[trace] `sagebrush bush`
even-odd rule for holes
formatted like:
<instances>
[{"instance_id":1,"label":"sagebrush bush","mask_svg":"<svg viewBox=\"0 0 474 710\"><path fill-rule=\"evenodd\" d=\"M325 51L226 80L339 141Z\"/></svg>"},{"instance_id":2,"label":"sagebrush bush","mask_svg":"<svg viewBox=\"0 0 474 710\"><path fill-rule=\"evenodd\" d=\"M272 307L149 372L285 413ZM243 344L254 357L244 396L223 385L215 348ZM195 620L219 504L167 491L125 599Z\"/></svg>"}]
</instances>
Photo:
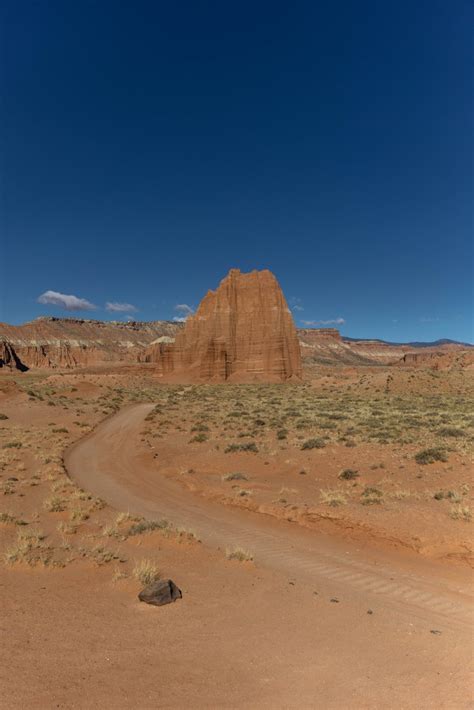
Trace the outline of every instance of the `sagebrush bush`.
<instances>
[{"instance_id":1,"label":"sagebrush bush","mask_svg":"<svg viewBox=\"0 0 474 710\"><path fill-rule=\"evenodd\" d=\"M441 447L434 447L422 450L415 454L415 461L421 465L425 465L437 462L437 461L444 462L449 461L445 450Z\"/></svg>"},{"instance_id":2,"label":"sagebrush bush","mask_svg":"<svg viewBox=\"0 0 474 710\"><path fill-rule=\"evenodd\" d=\"M306 440L302 445L301 448L303 450L308 450L316 448L321 449L319 448L323 448L327 445L326 444L325 440L321 438L314 438Z\"/></svg>"}]
</instances>

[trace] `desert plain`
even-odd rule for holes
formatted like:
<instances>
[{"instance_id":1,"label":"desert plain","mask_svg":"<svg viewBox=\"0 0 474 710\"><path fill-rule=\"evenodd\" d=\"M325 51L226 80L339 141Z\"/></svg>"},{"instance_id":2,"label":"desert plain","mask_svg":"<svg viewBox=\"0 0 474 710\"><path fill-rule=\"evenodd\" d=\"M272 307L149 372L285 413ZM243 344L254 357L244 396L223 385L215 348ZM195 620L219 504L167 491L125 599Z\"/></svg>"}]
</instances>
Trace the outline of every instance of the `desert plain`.
<instances>
[{"instance_id":1,"label":"desert plain","mask_svg":"<svg viewBox=\"0 0 474 710\"><path fill-rule=\"evenodd\" d=\"M331 333L297 335L303 356L314 338L320 343L310 357L299 358L291 323L277 322L289 331L288 341L296 354L292 370L276 381L281 363L274 347L267 359L272 378L234 377L225 339L195 336L192 352L202 345L205 376L166 377L173 339L167 335L146 347L144 356L91 363L51 360L45 345L13 343L34 365L17 368L13 358L0 371L1 708L445 708L471 708L472 616L472 511L473 371L471 351L450 346L417 354L410 348L395 359L377 342L360 354ZM182 598L161 608L142 603L136 595L158 578L171 578L182 591ZM247 348L255 370L257 345ZM188 358L184 344L178 362ZM208 377L213 366L220 378ZM65 346L54 346L63 358Z\"/></svg>"},{"instance_id":2,"label":"desert plain","mask_svg":"<svg viewBox=\"0 0 474 710\"><path fill-rule=\"evenodd\" d=\"M472 648L468 619L472 560L470 450L472 431L472 378L464 372L396 370L392 368L316 368L303 384L237 385L168 385L159 383L144 365L135 372L38 372L2 375L0 402L2 605L2 707L294 707L354 707L469 707L469 664ZM108 423L119 410L132 420L131 431L111 453L107 481L98 479L93 466L73 467L78 479L64 466L71 446ZM183 599L161 609L138 602L137 593L146 580L157 573L174 579L183 591ZM131 481L120 472L126 457L133 463ZM300 547L301 561L293 561L292 546ZM184 512L175 508L180 495L187 506ZM166 489L160 515L161 485ZM273 548L259 534L276 540Z\"/></svg>"}]
</instances>

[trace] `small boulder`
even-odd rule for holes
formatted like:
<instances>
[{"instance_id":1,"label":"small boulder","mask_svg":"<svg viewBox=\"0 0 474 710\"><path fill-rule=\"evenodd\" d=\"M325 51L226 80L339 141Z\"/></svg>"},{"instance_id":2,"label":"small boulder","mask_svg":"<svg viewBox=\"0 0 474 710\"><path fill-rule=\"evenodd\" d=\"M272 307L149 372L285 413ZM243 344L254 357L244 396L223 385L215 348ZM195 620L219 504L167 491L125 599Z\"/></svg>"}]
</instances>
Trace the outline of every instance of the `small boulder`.
<instances>
[{"instance_id":1,"label":"small boulder","mask_svg":"<svg viewBox=\"0 0 474 710\"><path fill-rule=\"evenodd\" d=\"M145 587L138 595L139 600L152 605L161 606L171 603L182 597L182 593L172 580L169 579L153 581Z\"/></svg>"}]
</instances>

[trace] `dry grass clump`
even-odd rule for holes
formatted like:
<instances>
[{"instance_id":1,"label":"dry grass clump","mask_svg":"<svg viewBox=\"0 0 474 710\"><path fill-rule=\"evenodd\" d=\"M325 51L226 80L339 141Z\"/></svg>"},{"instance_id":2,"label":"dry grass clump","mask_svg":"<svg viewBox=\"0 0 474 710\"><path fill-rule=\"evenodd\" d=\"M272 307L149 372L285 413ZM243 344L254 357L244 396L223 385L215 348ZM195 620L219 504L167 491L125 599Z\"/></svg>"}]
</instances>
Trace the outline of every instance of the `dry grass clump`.
<instances>
[{"instance_id":1,"label":"dry grass clump","mask_svg":"<svg viewBox=\"0 0 474 710\"><path fill-rule=\"evenodd\" d=\"M229 560L236 560L241 562L246 561L253 561L253 555L249 551L244 549L240 547L235 547L232 549L226 549L226 558Z\"/></svg>"},{"instance_id":2,"label":"dry grass clump","mask_svg":"<svg viewBox=\"0 0 474 710\"><path fill-rule=\"evenodd\" d=\"M83 522L89 519L90 515L88 511L83 508L79 506L76 506L71 509L70 514L71 520L78 522Z\"/></svg>"},{"instance_id":3,"label":"dry grass clump","mask_svg":"<svg viewBox=\"0 0 474 710\"><path fill-rule=\"evenodd\" d=\"M112 537L124 540L130 535L135 535L155 528L157 524L147 521L142 521L141 518L132 516L129 512L125 513L120 513L116 516L115 520L104 525L102 531L102 535L106 537ZM128 531L123 528L124 524L131 521L135 522Z\"/></svg>"},{"instance_id":4,"label":"dry grass clump","mask_svg":"<svg viewBox=\"0 0 474 710\"><path fill-rule=\"evenodd\" d=\"M455 505L462 502L465 496L469 491L469 486L464 485L466 486L462 486L460 490L449 490L445 491L441 490L435 493L433 497L436 500L450 499Z\"/></svg>"},{"instance_id":5,"label":"dry grass clump","mask_svg":"<svg viewBox=\"0 0 474 710\"><path fill-rule=\"evenodd\" d=\"M109 523L104 526L102 530L102 535L105 537L119 537L120 533L119 529L116 524L113 523Z\"/></svg>"},{"instance_id":6,"label":"dry grass clump","mask_svg":"<svg viewBox=\"0 0 474 710\"><path fill-rule=\"evenodd\" d=\"M112 577L112 581L114 584L123 579L124 579L128 578L128 574L118 568L116 568Z\"/></svg>"},{"instance_id":7,"label":"dry grass clump","mask_svg":"<svg viewBox=\"0 0 474 710\"><path fill-rule=\"evenodd\" d=\"M410 498L412 495L411 491L403 489L397 488L397 489L391 492L390 491L389 497L394 499L397 500L404 500ZM419 498L419 496L415 494L415 498Z\"/></svg>"},{"instance_id":8,"label":"dry grass clump","mask_svg":"<svg viewBox=\"0 0 474 710\"><path fill-rule=\"evenodd\" d=\"M23 526L28 524L27 522L7 512L2 512L0 515L0 523L7 524L11 524L19 526Z\"/></svg>"},{"instance_id":9,"label":"dry grass clump","mask_svg":"<svg viewBox=\"0 0 474 710\"><path fill-rule=\"evenodd\" d=\"M77 530L77 525L75 524L64 521L60 521L57 526L57 530L63 535L69 535L76 534Z\"/></svg>"},{"instance_id":10,"label":"dry grass clump","mask_svg":"<svg viewBox=\"0 0 474 710\"><path fill-rule=\"evenodd\" d=\"M143 585L147 585L159 579L161 575L159 570L157 566L154 562L150 560L144 559L137 563L134 568L132 573L133 577L139 581Z\"/></svg>"},{"instance_id":11,"label":"dry grass clump","mask_svg":"<svg viewBox=\"0 0 474 710\"><path fill-rule=\"evenodd\" d=\"M322 489L320 492L320 502L331 507L336 507L348 504L346 496L343 491L335 489Z\"/></svg>"},{"instance_id":12,"label":"dry grass clump","mask_svg":"<svg viewBox=\"0 0 474 710\"><path fill-rule=\"evenodd\" d=\"M24 530L19 530L16 543L6 550L4 557L6 564L11 564L24 562L31 566L41 563L47 565L51 561L52 555L52 548L44 542L46 536L40 529L26 529Z\"/></svg>"},{"instance_id":13,"label":"dry grass clump","mask_svg":"<svg viewBox=\"0 0 474 710\"><path fill-rule=\"evenodd\" d=\"M4 481L0 484L0 492L4 495L12 495L16 493L16 481L8 480Z\"/></svg>"},{"instance_id":14,"label":"dry grass clump","mask_svg":"<svg viewBox=\"0 0 474 710\"><path fill-rule=\"evenodd\" d=\"M452 506L449 514L452 519L457 520L462 520L468 522L472 520L472 515L469 507L465 505L459 504L455 504L457 505Z\"/></svg>"},{"instance_id":15,"label":"dry grass clump","mask_svg":"<svg viewBox=\"0 0 474 710\"><path fill-rule=\"evenodd\" d=\"M176 528L176 535L179 542L185 541L186 542L200 542L200 540L196 533L192 530L184 528Z\"/></svg>"},{"instance_id":16,"label":"dry grass clump","mask_svg":"<svg viewBox=\"0 0 474 710\"><path fill-rule=\"evenodd\" d=\"M43 506L46 511L51 512L61 512L65 510L67 506L67 500L59 495L54 495L44 500Z\"/></svg>"},{"instance_id":17,"label":"dry grass clump","mask_svg":"<svg viewBox=\"0 0 474 710\"><path fill-rule=\"evenodd\" d=\"M101 545L98 545L91 549L81 548L80 552L82 556L93 560L93 561L98 567L114 561L126 562L126 559L116 552Z\"/></svg>"},{"instance_id":18,"label":"dry grass clump","mask_svg":"<svg viewBox=\"0 0 474 710\"><path fill-rule=\"evenodd\" d=\"M383 501L383 492L379 489L375 487L371 486L367 486L364 490L361 495L361 504L366 505L381 504Z\"/></svg>"}]
</instances>

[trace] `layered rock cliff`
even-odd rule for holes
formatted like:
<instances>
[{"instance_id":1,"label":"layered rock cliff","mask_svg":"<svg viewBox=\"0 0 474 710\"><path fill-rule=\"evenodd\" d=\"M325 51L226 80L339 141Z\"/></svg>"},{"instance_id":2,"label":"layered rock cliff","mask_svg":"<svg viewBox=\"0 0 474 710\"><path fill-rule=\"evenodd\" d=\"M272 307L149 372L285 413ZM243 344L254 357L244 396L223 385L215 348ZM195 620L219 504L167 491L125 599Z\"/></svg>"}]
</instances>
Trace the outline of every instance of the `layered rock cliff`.
<instances>
[{"instance_id":1,"label":"layered rock cliff","mask_svg":"<svg viewBox=\"0 0 474 710\"><path fill-rule=\"evenodd\" d=\"M149 343L161 336L172 337L180 330L182 324L166 321L157 321L146 323L135 322L127 323L68 318L58 318L51 317L38 319L20 326L16 326L0 323L0 342L5 343L8 347L27 368L49 369L54 368L74 368L116 362L137 362L140 356Z\"/></svg>"},{"instance_id":2,"label":"layered rock cliff","mask_svg":"<svg viewBox=\"0 0 474 710\"><path fill-rule=\"evenodd\" d=\"M447 351L427 351L406 353L396 364L402 366L424 368L429 368L435 370L470 369L474 369L474 349L470 349L466 351L460 352L455 350Z\"/></svg>"},{"instance_id":3,"label":"layered rock cliff","mask_svg":"<svg viewBox=\"0 0 474 710\"><path fill-rule=\"evenodd\" d=\"M221 283L216 291L209 291L202 301L195 315L189 317L182 332L178 333L172 346L172 355L165 351L170 360L171 372L175 378L187 378L199 381L228 381L232 382L273 381L283 381L302 376L300 348L291 313L276 278L269 270L255 271L245 274L234 268Z\"/></svg>"}]
</instances>

